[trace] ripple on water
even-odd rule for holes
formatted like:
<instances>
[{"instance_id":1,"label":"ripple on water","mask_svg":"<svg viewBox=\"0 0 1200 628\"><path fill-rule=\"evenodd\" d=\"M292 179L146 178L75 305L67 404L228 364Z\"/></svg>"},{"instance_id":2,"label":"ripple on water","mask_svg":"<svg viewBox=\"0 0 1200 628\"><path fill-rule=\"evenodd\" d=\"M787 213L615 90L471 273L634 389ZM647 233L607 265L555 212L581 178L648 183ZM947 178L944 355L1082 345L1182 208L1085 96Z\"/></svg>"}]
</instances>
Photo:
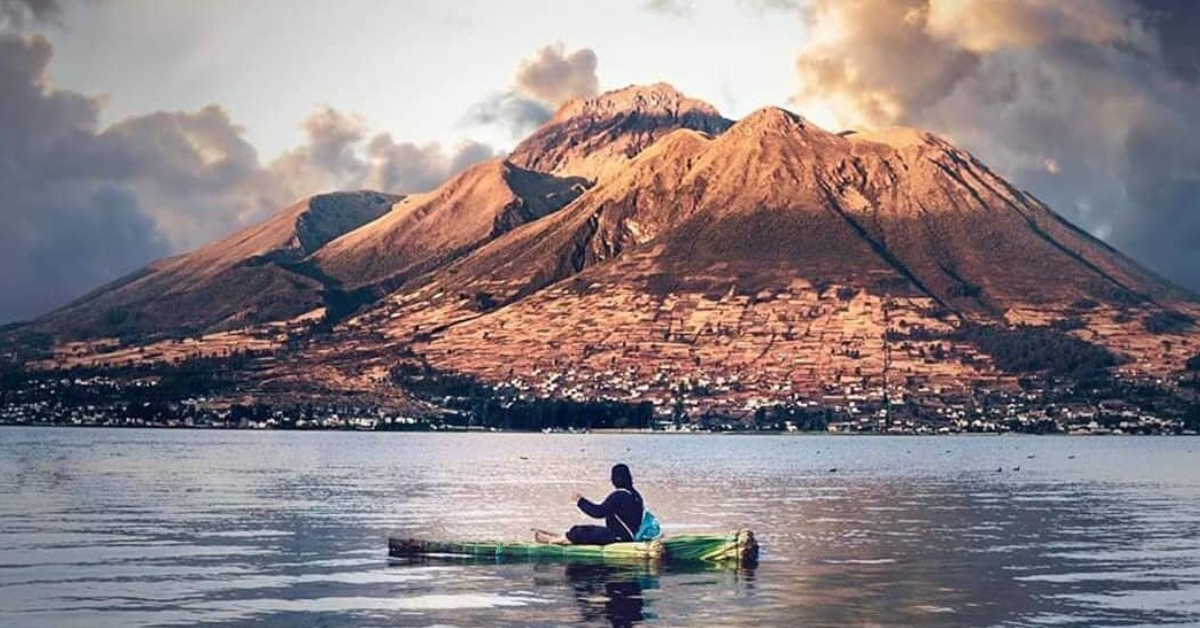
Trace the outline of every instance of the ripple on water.
<instances>
[{"instance_id":1,"label":"ripple on water","mask_svg":"<svg viewBox=\"0 0 1200 628\"><path fill-rule=\"evenodd\" d=\"M252 433L118 430L0 430L0 626L13 627L220 625L459 626L659 625L670 626L1138 625L1200 623L1200 464L1181 439L1046 439L602 436ZM388 561L382 552L389 532L441 538L527 538L529 526L563 529L582 520L566 498L574 489L599 499L605 491L608 466L619 459L631 463L646 499L672 533L753 528L764 545L763 561L753 570L472 562L402 564Z\"/></svg>"}]
</instances>

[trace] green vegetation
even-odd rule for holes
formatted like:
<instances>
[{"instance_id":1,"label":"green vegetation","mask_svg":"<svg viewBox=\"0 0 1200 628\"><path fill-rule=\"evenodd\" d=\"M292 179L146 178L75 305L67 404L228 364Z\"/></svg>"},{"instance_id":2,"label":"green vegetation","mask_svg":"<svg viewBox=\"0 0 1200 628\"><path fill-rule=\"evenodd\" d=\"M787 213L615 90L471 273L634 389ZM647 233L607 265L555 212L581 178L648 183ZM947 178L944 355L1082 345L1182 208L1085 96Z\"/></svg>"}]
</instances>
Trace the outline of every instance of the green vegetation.
<instances>
[{"instance_id":1,"label":"green vegetation","mask_svg":"<svg viewBox=\"0 0 1200 628\"><path fill-rule=\"evenodd\" d=\"M1181 386L1200 389L1200 353L1199 353L1186 360L1184 367L1186 372L1190 373L1191 377L1180 382Z\"/></svg>"},{"instance_id":2,"label":"green vegetation","mask_svg":"<svg viewBox=\"0 0 1200 628\"><path fill-rule=\"evenodd\" d=\"M1138 305L1146 301L1146 297L1133 292L1122 287L1108 285L1100 293L1105 300L1111 303L1122 305Z\"/></svg>"},{"instance_id":3,"label":"green vegetation","mask_svg":"<svg viewBox=\"0 0 1200 628\"><path fill-rule=\"evenodd\" d=\"M495 309L501 305L500 301L496 299L493 295L485 291L477 291L473 298L473 303L476 310L482 312L486 312Z\"/></svg>"},{"instance_id":4,"label":"green vegetation","mask_svg":"<svg viewBox=\"0 0 1200 628\"><path fill-rule=\"evenodd\" d=\"M834 415L829 408L800 408L789 405L774 405L769 407L761 407L756 410L753 419L753 427L760 430L785 430L788 423L792 424L796 430L805 431L825 431Z\"/></svg>"},{"instance_id":5,"label":"green vegetation","mask_svg":"<svg viewBox=\"0 0 1200 628\"><path fill-rule=\"evenodd\" d=\"M647 402L635 404L613 401L578 401L563 399L541 399L502 401L494 399L475 400L471 409L473 424L509 430L539 430L549 428L599 429L646 429L650 427L653 417L653 406Z\"/></svg>"},{"instance_id":6,"label":"green vegetation","mask_svg":"<svg viewBox=\"0 0 1200 628\"><path fill-rule=\"evenodd\" d=\"M1050 327L1056 331L1065 332L1082 329L1086 327L1086 323L1082 318L1075 316L1055 320L1051 323Z\"/></svg>"},{"instance_id":7,"label":"green vegetation","mask_svg":"<svg viewBox=\"0 0 1200 628\"><path fill-rule=\"evenodd\" d=\"M995 325L965 324L949 334L936 332L920 326L912 326L906 335L890 330L887 335L888 342L951 340L969 344L991 357L998 368L1006 372L1024 374L1042 373L1054 377L1065 377L1080 381L1105 376L1107 369L1120 363L1118 358L1105 348L1090 343L1065 332L1079 328L1082 322L1073 317L1060 320L1048 327L1021 325L1014 327ZM935 360L943 360L949 356L940 344L931 349L930 356Z\"/></svg>"},{"instance_id":8,"label":"green vegetation","mask_svg":"<svg viewBox=\"0 0 1200 628\"><path fill-rule=\"evenodd\" d=\"M1163 310L1154 313L1147 317L1144 322L1145 329L1152 334L1165 334L1180 333L1186 331L1195 324L1195 320L1191 316L1181 313L1168 310Z\"/></svg>"},{"instance_id":9,"label":"green vegetation","mask_svg":"<svg viewBox=\"0 0 1200 628\"><path fill-rule=\"evenodd\" d=\"M1107 369L1118 364L1117 357L1104 348L1054 329L1023 325L1011 328L991 325L973 325L965 325L952 334L953 339L969 343L991 357L999 369L1009 372L1018 373L1044 372L1052 376L1067 377L1078 380L1088 379L1104 373Z\"/></svg>"},{"instance_id":10,"label":"green vegetation","mask_svg":"<svg viewBox=\"0 0 1200 628\"><path fill-rule=\"evenodd\" d=\"M257 356L251 352L225 357L194 358L174 364L146 364L137 366L76 368L56 371L25 371L15 367L0 369L0 402L18 402L24 391L43 383L95 380L109 382L104 385L74 386L62 386L55 388L54 401L65 406L105 405L118 401L130 408L145 408L160 410L164 416L168 414L165 409L184 399L236 389L238 373L247 369ZM140 385L122 385L121 382L140 382Z\"/></svg>"},{"instance_id":11,"label":"green vegetation","mask_svg":"<svg viewBox=\"0 0 1200 628\"><path fill-rule=\"evenodd\" d=\"M53 336L30 328L23 323L14 323L0 326L0 363L9 362L17 364L46 357L51 354L54 344Z\"/></svg>"},{"instance_id":12,"label":"green vegetation","mask_svg":"<svg viewBox=\"0 0 1200 628\"><path fill-rule=\"evenodd\" d=\"M550 428L593 429L643 429L651 427L654 407L648 401L635 404L610 400L523 399L510 387L495 387L482 383L468 375L441 372L431 367L409 362L393 368L390 373L391 381L411 394L451 410L454 414L443 418L447 424L514 430L540 430Z\"/></svg>"},{"instance_id":13,"label":"green vegetation","mask_svg":"<svg viewBox=\"0 0 1200 628\"><path fill-rule=\"evenodd\" d=\"M960 282L947 289L946 294L950 298L977 298L983 295L982 287L976 285L964 282Z\"/></svg>"},{"instance_id":14,"label":"green vegetation","mask_svg":"<svg viewBox=\"0 0 1200 628\"><path fill-rule=\"evenodd\" d=\"M1193 403L1189 408L1183 418L1183 429L1194 432L1200 432L1200 403Z\"/></svg>"},{"instance_id":15,"label":"green vegetation","mask_svg":"<svg viewBox=\"0 0 1200 628\"><path fill-rule=\"evenodd\" d=\"M364 306L376 300L378 296L373 288L369 286L352 290L345 290L333 287L328 288L321 294L326 308L325 319L330 326L347 318Z\"/></svg>"}]
</instances>

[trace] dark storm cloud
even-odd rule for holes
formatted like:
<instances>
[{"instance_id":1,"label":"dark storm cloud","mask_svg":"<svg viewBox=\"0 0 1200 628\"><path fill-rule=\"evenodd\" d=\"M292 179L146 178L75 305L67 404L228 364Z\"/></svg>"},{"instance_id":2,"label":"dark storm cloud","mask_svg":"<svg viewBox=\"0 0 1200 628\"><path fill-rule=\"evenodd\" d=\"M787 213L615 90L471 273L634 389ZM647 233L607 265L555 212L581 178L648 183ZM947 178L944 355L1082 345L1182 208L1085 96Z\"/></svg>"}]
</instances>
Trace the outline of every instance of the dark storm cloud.
<instances>
[{"instance_id":1,"label":"dark storm cloud","mask_svg":"<svg viewBox=\"0 0 1200 628\"><path fill-rule=\"evenodd\" d=\"M159 112L127 118L102 129L98 121L103 101L51 86L46 76L53 48L43 36L0 35L0 188L5 191L0 206L4 228L0 230L0 323L37 315L167 254L182 252L259 220L300 198L327 190L370 187L392 192L425 191L469 164L493 155L490 147L468 143L448 151L435 144L420 146L395 141L386 134L370 134L360 118L328 108L320 109L304 123L307 142L264 166L243 132L218 105L191 112ZM29 3L29 16L52 15L43 3Z\"/></svg>"},{"instance_id":2,"label":"dark storm cloud","mask_svg":"<svg viewBox=\"0 0 1200 628\"><path fill-rule=\"evenodd\" d=\"M1184 0L1137 0L1137 4L1146 12L1148 25L1158 33L1162 58L1168 70L1181 79L1194 82L1200 81L1200 9L1200 3Z\"/></svg>"},{"instance_id":3,"label":"dark storm cloud","mask_svg":"<svg viewBox=\"0 0 1200 628\"><path fill-rule=\"evenodd\" d=\"M89 290L137 268L150 259L167 255L171 247L126 188L83 182L73 182L59 187L28 190L6 197L4 210L5 228L0 240L0 319L5 321L29 317L72 300Z\"/></svg>"},{"instance_id":4,"label":"dark storm cloud","mask_svg":"<svg viewBox=\"0 0 1200 628\"><path fill-rule=\"evenodd\" d=\"M1162 115L1142 118L1131 128L1125 141L1126 167L1123 177L1127 182L1129 198L1136 204L1135 210L1117 213L1114 222L1114 242L1125 243L1150 265L1176 275L1191 288L1200 290L1200 136L1194 116L1197 105L1193 102L1191 115L1183 112L1188 105L1181 103L1179 116Z\"/></svg>"},{"instance_id":5,"label":"dark storm cloud","mask_svg":"<svg viewBox=\"0 0 1200 628\"><path fill-rule=\"evenodd\" d=\"M1038 195L1063 214L1179 283L1200 290L1200 196L1196 185L1200 178L1200 135L1197 26L1200 3L1120 0L1015 0L1006 3L981 0L817 0L803 9L810 39L796 60L801 86L794 100L800 110L833 116L848 126L914 125L941 131Z\"/></svg>"},{"instance_id":6,"label":"dark storm cloud","mask_svg":"<svg viewBox=\"0 0 1200 628\"><path fill-rule=\"evenodd\" d=\"M44 72L53 52L48 41L39 37L0 36L0 121L0 188L5 191L1 206L5 228L0 231L0 321L33 315L136 267L150 257L167 253L166 241L152 221L142 211L135 197L122 187L106 185L91 178L70 176L73 165L61 163L55 156L69 154L68 146L92 149L100 106L96 101L74 93L46 90Z\"/></svg>"}]
</instances>

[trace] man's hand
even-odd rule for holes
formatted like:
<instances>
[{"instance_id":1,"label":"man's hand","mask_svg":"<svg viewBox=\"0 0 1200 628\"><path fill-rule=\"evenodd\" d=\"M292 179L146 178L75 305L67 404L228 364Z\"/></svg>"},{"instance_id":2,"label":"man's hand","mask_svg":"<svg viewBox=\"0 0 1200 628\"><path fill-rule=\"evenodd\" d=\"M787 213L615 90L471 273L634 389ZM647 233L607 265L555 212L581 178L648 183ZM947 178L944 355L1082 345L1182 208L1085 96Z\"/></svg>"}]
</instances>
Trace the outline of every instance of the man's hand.
<instances>
[{"instance_id":1,"label":"man's hand","mask_svg":"<svg viewBox=\"0 0 1200 628\"><path fill-rule=\"evenodd\" d=\"M577 492L573 492L571 496L572 503L575 504L579 502L583 498L581 494Z\"/></svg>"}]
</instances>

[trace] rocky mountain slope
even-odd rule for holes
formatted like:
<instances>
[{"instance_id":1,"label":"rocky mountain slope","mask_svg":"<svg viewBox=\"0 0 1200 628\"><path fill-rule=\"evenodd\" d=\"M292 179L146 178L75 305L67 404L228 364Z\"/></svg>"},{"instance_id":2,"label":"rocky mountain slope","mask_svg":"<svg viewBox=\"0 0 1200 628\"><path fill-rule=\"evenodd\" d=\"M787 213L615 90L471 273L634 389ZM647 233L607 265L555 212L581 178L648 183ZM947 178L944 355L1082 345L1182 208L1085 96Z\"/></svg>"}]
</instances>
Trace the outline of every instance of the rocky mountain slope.
<instances>
[{"instance_id":1,"label":"rocky mountain slope","mask_svg":"<svg viewBox=\"0 0 1200 628\"><path fill-rule=\"evenodd\" d=\"M448 285L487 289L511 300L640 246L654 242L656 272L681 285L702 284L717 266L744 292L802 278L811 283L840 283L878 292L905 291L926 296L958 312L998 315L1013 307L1091 298L1110 305L1182 297L1181 293L1100 242L1070 225L1030 196L1009 185L968 154L932 135L904 128L873 134L831 134L782 109L768 108L752 114L715 139L692 131L675 131L612 178L558 214L498 240L432 278Z\"/></svg>"},{"instance_id":2,"label":"rocky mountain slope","mask_svg":"<svg viewBox=\"0 0 1200 628\"><path fill-rule=\"evenodd\" d=\"M215 331L284 320L327 308L338 316L382 297L411 279L437 269L512 229L550 214L577 198L602 173L615 171L661 135L682 128L718 131L730 124L709 105L684 96L661 83L649 88L630 88L564 104L554 118L514 150L510 157L478 164L428 192L403 198L375 192L337 193L317 196L285 209L268 220L186 255L159 261L38 320L25 327L64 340L120 336L145 339Z\"/></svg>"},{"instance_id":3,"label":"rocky mountain slope","mask_svg":"<svg viewBox=\"0 0 1200 628\"><path fill-rule=\"evenodd\" d=\"M322 272L349 287L386 282L398 287L404 279L438 267L507 232L552 213L575 199L586 189L587 181L578 177L560 177L522 169L500 159L477 164L430 192L405 197L383 216L334 240L315 254L312 261Z\"/></svg>"},{"instance_id":4,"label":"rocky mountain slope","mask_svg":"<svg viewBox=\"0 0 1200 628\"><path fill-rule=\"evenodd\" d=\"M164 259L96 291L34 322L35 327L65 339L113 336L183 335L206 330L228 329L291 318L322 307L322 282L297 269L297 264L330 241L383 215L402 197L370 191L328 193L305 199L279 212L266 221L205 246L189 254Z\"/></svg>"},{"instance_id":5,"label":"rocky mountain slope","mask_svg":"<svg viewBox=\"0 0 1200 628\"><path fill-rule=\"evenodd\" d=\"M871 133L832 134L787 111L767 107L714 137L688 130L674 131L633 159L629 165L556 214L508 233L393 297L391 303L363 315L354 324L414 345L423 357L441 370L470 373L492 382L517 381L547 395L622 396L655 382L640 394L664 403L679 382L739 382L720 410L735 413L780 395L814 399L831 386L884 394L888 387L968 388L978 382L1011 383L1015 376L959 331L968 326L1001 329L1030 324L1101 347L1145 372L1171 372L1197 347L1195 300L1066 222L1028 194L1010 185L969 154L928 133L903 128Z\"/></svg>"},{"instance_id":6,"label":"rocky mountain slope","mask_svg":"<svg viewBox=\"0 0 1200 628\"><path fill-rule=\"evenodd\" d=\"M590 99L574 99L563 104L549 121L514 148L509 158L515 164L531 170L566 176L580 176L596 181L621 171L627 162L662 136L676 129L684 128L711 134L719 133L733 124L707 103L686 97L668 84L659 83L649 86L632 86L606 93Z\"/></svg>"},{"instance_id":7,"label":"rocky mountain slope","mask_svg":"<svg viewBox=\"0 0 1200 628\"><path fill-rule=\"evenodd\" d=\"M331 332L285 347L254 375L278 387L318 386L388 394L396 367L404 365L463 375L537 396L676 403L686 390L690 412L744 414L767 405L895 400L989 387L1015 387L1018 378L1081 377L1099 372L1154 379L1175 373L1200 347L1197 298L1169 284L1076 227L945 139L915 129L833 133L783 109L768 107L732 123L708 106L659 83L568 103L506 158L475 166L427 193L396 199L380 195L305 241L288 211L258 228L174 261L169 260L33 324L64 336L112 333L113 324L80 313L119 311L147 329L167 331L174 324L220 329L285 319L331 305L331 295L356 294L338 307ZM206 302L212 316L184 315Z\"/></svg>"}]
</instances>

